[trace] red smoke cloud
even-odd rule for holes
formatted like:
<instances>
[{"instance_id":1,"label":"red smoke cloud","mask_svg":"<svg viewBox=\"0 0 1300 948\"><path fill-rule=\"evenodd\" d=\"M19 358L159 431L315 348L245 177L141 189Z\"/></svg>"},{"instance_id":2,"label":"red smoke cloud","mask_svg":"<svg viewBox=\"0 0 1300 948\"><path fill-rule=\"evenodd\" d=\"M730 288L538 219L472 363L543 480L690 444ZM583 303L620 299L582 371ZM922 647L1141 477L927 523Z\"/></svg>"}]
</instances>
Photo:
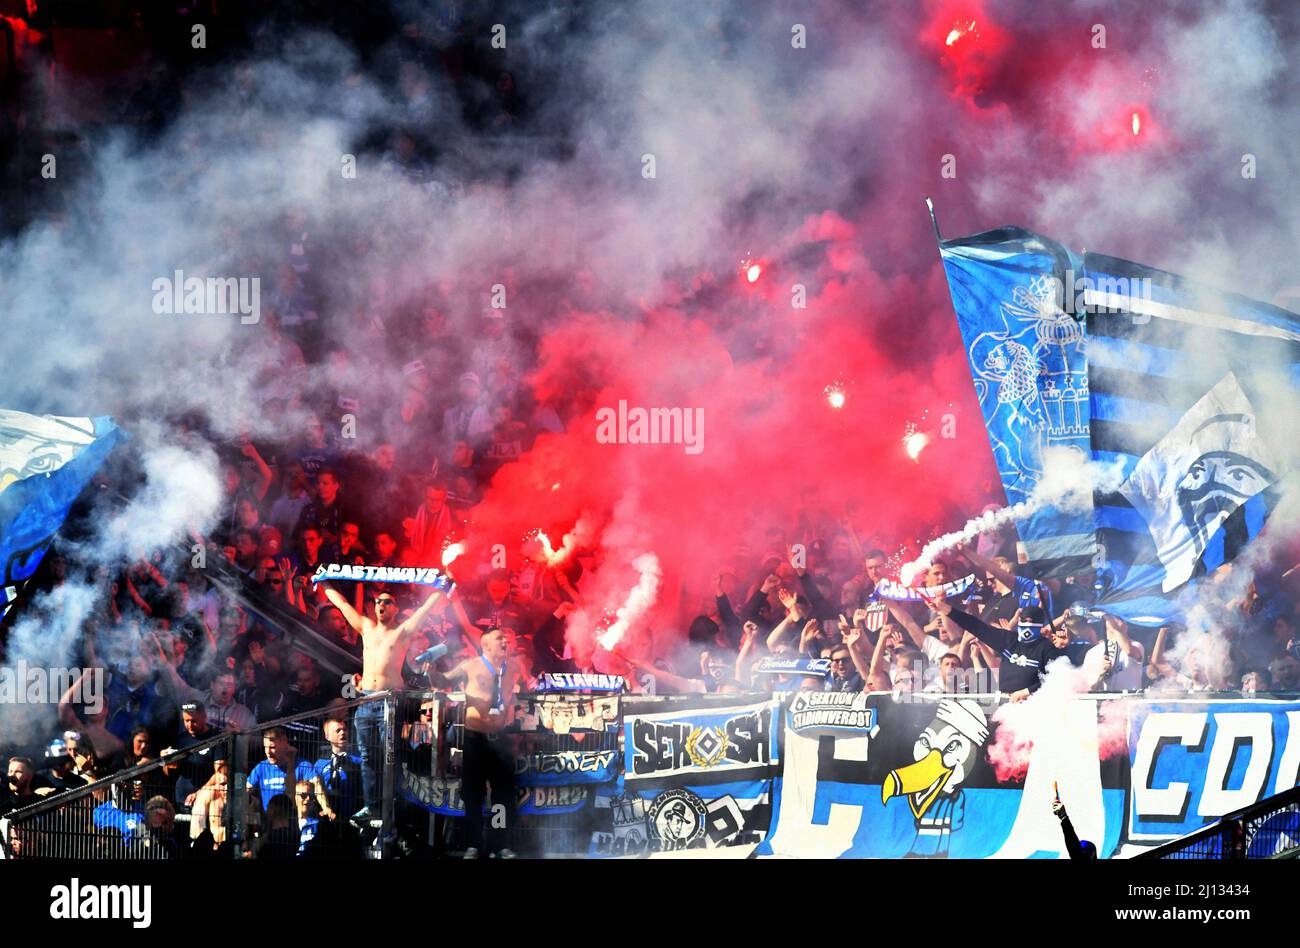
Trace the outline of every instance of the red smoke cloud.
<instances>
[{"instance_id":1,"label":"red smoke cloud","mask_svg":"<svg viewBox=\"0 0 1300 948\"><path fill-rule=\"evenodd\" d=\"M537 400L573 414L565 434L541 436L530 453L500 471L471 517L480 542L503 542L512 555L527 532L541 527L555 544L586 510L600 537L597 553L619 579L594 577L585 589L591 608L617 607L636 579L630 561L644 552L655 552L664 571L663 590L648 622L657 635L672 635L702 609L709 578L721 569L750 568L765 551L767 528L781 527L790 543L810 540L794 528L800 514L833 521L812 534L828 540L846 516L864 544L920 541L976 511L988 501L996 478L936 255L934 276L926 282L875 273L862 258L858 228L833 214L809 218L794 236L827 241L814 268L772 264L757 284L724 280L704 305L695 299L641 313L635 320L611 313L576 312L550 325L540 340L538 364L528 381ZM621 399L630 406L698 409L704 425L700 452L692 455L680 444L603 444L596 439L598 410L617 407ZM908 457L900 440L909 421L930 426L934 441L917 464ZM824 388L839 379L848 393L842 410L831 409ZM807 284L807 308L792 307L792 283ZM611 543L609 528L619 519L623 537ZM926 325L944 327L937 337L919 329ZM713 284L707 273L686 284Z\"/></svg>"}]
</instances>

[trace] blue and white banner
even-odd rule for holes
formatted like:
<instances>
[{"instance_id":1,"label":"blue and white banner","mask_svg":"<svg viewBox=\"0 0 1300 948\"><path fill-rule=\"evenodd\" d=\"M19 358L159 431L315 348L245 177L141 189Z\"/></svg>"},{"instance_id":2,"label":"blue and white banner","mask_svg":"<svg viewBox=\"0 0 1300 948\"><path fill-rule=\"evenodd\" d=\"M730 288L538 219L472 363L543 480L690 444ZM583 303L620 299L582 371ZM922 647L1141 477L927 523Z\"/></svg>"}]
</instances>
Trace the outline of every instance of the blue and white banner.
<instances>
[{"instance_id":1,"label":"blue and white banner","mask_svg":"<svg viewBox=\"0 0 1300 948\"><path fill-rule=\"evenodd\" d=\"M399 583L431 586L440 589L450 589L453 585L452 581L438 569L430 567L392 567L332 563L319 565L311 578L312 583L343 581L378 583Z\"/></svg>"},{"instance_id":2,"label":"blue and white banner","mask_svg":"<svg viewBox=\"0 0 1300 948\"><path fill-rule=\"evenodd\" d=\"M912 601L916 602L925 599L945 598L962 595L974 583L975 577L971 575L937 586L923 587L911 587L884 577L876 582L873 596L895 600Z\"/></svg>"},{"instance_id":3,"label":"blue and white banner","mask_svg":"<svg viewBox=\"0 0 1300 948\"><path fill-rule=\"evenodd\" d=\"M1102 585L1101 606L1128 621L1151 626L1183 619L1174 594L1186 584L1230 561L1262 530L1282 491L1283 476L1295 460L1293 429L1300 351L1300 316L1244 297L1210 290L1175 275L1111 257L1085 255L1092 458L1119 467L1125 479L1116 489L1096 494L1094 501Z\"/></svg>"},{"instance_id":4,"label":"blue and white banner","mask_svg":"<svg viewBox=\"0 0 1300 948\"><path fill-rule=\"evenodd\" d=\"M538 692L584 692L588 691L601 692L622 692L625 688L625 680L622 676L591 673L556 673L544 672L539 675L534 690Z\"/></svg>"},{"instance_id":5,"label":"blue and white banner","mask_svg":"<svg viewBox=\"0 0 1300 948\"><path fill-rule=\"evenodd\" d=\"M769 778L771 765L778 759L776 721L777 703L770 700L739 707L703 708L644 715L624 715L624 780L629 789L710 784Z\"/></svg>"},{"instance_id":6,"label":"blue and white banner","mask_svg":"<svg viewBox=\"0 0 1300 948\"><path fill-rule=\"evenodd\" d=\"M771 778L698 786L687 785L649 789L627 789L623 781L597 789L594 802L593 829L588 855L592 857L636 857L724 847L752 847L763 840L771 817L770 796Z\"/></svg>"},{"instance_id":7,"label":"blue and white banner","mask_svg":"<svg viewBox=\"0 0 1300 948\"><path fill-rule=\"evenodd\" d=\"M1300 701L1208 700L1161 703L1133 702L1129 710L1129 745L1131 784L1127 837L1133 843L1159 844L1187 834L1232 812L1300 784Z\"/></svg>"},{"instance_id":8,"label":"blue and white banner","mask_svg":"<svg viewBox=\"0 0 1300 948\"><path fill-rule=\"evenodd\" d=\"M1085 457L1089 446L1088 377L1082 321L1063 308L1067 275L1082 268L1080 258L1061 245L1020 228L1008 227L963 238L941 241L940 249L976 392L1008 503L1014 505L1029 500L1044 472L1044 453L1051 448L1072 448ZM1068 574L1086 568L1094 552L1093 526L1089 510L1067 512L1048 505L1021 520L1017 526L1037 575Z\"/></svg>"},{"instance_id":9,"label":"blue and white banner","mask_svg":"<svg viewBox=\"0 0 1300 948\"><path fill-rule=\"evenodd\" d=\"M109 417L86 417L40 416L0 409L0 587L17 586L34 573L43 555L79 495L123 435Z\"/></svg>"},{"instance_id":10,"label":"blue and white banner","mask_svg":"<svg viewBox=\"0 0 1300 948\"><path fill-rule=\"evenodd\" d=\"M801 691L791 696L787 710L787 726L797 734L842 734L874 736L879 732L876 711L867 692Z\"/></svg>"},{"instance_id":11,"label":"blue and white banner","mask_svg":"<svg viewBox=\"0 0 1300 948\"><path fill-rule=\"evenodd\" d=\"M787 659L768 656L759 660L752 668L752 674L786 676L819 677L824 678L831 673L830 659Z\"/></svg>"},{"instance_id":12,"label":"blue and white banner","mask_svg":"<svg viewBox=\"0 0 1300 948\"><path fill-rule=\"evenodd\" d=\"M414 774L403 764L402 796L408 802L439 815L460 817L464 815L464 805L461 793L461 779L457 777L444 777ZM516 787L518 813L526 815L564 814L576 812L588 806L591 790L588 786L576 785L572 786L531 787ZM491 813L490 793L484 804L484 814Z\"/></svg>"},{"instance_id":13,"label":"blue and white banner","mask_svg":"<svg viewBox=\"0 0 1300 948\"><path fill-rule=\"evenodd\" d=\"M815 729L798 729L794 712L786 715L781 773L773 782L773 823L755 855L794 858L1065 858L1067 845L1051 808L1057 786L1080 838L1092 841L1104 858L1113 853L1121 840L1126 760L1121 746L1107 756L1099 743L1097 702L1073 701L1040 710L1012 742L999 738L995 715L1000 703L953 697L899 702L884 696L868 696L873 726L856 734L824 734ZM791 696L791 712L799 706L799 696Z\"/></svg>"}]
</instances>

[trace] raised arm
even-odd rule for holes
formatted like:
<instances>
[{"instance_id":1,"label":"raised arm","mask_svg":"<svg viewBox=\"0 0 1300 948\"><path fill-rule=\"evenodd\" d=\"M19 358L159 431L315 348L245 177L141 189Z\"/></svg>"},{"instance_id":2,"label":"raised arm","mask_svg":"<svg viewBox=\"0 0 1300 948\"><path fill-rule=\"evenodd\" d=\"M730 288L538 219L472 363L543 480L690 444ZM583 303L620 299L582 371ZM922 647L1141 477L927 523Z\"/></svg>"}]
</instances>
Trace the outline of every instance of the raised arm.
<instances>
[{"instance_id":1,"label":"raised arm","mask_svg":"<svg viewBox=\"0 0 1300 948\"><path fill-rule=\"evenodd\" d=\"M1005 646L1007 631L990 625L964 611L956 609L949 603L943 600L927 600L931 607L963 630L969 632L982 641L998 649Z\"/></svg>"},{"instance_id":2,"label":"raised arm","mask_svg":"<svg viewBox=\"0 0 1300 948\"><path fill-rule=\"evenodd\" d=\"M272 471L250 440L246 441L240 449L243 456L252 460L258 471L258 484L255 492L259 502L265 498L274 479Z\"/></svg>"},{"instance_id":3,"label":"raised arm","mask_svg":"<svg viewBox=\"0 0 1300 948\"><path fill-rule=\"evenodd\" d=\"M958 552L970 563L1004 584L1009 588L1015 588L1015 575L1002 567L993 560L980 554L971 546L964 544L958 547Z\"/></svg>"},{"instance_id":4,"label":"raised arm","mask_svg":"<svg viewBox=\"0 0 1300 948\"><path fill-rule=\"evenodd\" d=\"M828 602L816 584L813 578L808 573L807 568L796 570L801 587L810 605L811 616L818 618L834 618L837 614L835 607Z\"/></svg>"},{"instance_id":5,"label":"raised arm","mask_svg":"<svg viewBox=\"0 0 1300 948\"><path fill-rule=\"evenodd\" d=\"M418 630L437 604L443 597L443 590L436 587L425 600L402 625L402 634L407 635L412 634Z\"/></svg>"},{"instance_id":6,"label":"raised arm","mask_svg":"<svg viewBox=\"0 0 1300 948\"><path fill-rule=\"evenodd\" d=\"M742 638L735 665L735 677L738 682L746 682L750 666L752 662L752 655L758 636L758 628L755 622L748 621L743 625Z\"/></svg>"},{"instance_id":7,"label":"raised arm","mask_svg":"<svg viewBox=\"0 0 1300 948\"><path fill-rule=\"evenodd\" d=\"M907 631L917 648L924 652L924 645L926 634L907 611L902 606L899 602L889 599L883 599L893 618Z\"/></svg>"},{"instance_id":8,"label":"raised arm","mask_svg":"<svg viewBox=\"0 0 1300 948\"><path fill-rule=\"evenodd\" d=\"M770 574L752 593L742 609L742 619L758 622L762 607L767 601L768 594L780 585L780 579L774 574Z\"/></svg>"},{"instance_id":9,"label":"raised arm","mask_svg":"<svg viewBox=\"0 0 1300 948\"><path fill-rule=\"evenodd\" d=\"M702 693L708 691L702 682L686 678L636 659L626 658L627 663L639 671L644 670L655 678L657 682L662 682L682 693Z\"/></svg>"},{"instance_id":10,"label":"raised arm","mask_svg":"<svg viewBox=\"0 0 1300 948\"><path fill-rule=\"evenodd\" d=\"M794 617L788 613L777 625L768 636L766 642L768 651L772 652L780 642L794 622Z\"/></svg>"},{"instance_id":11,"label":"raised arm","mask_svg":"<svg viewBox=\"0 0 1300 948\"><path fill-rule=\"evenodd\" d=\"M845 644L849 651L850 657L855 669L864 681L864 689L869 689L872 665L872 660L865 655L866 636L863 629L854 627L845 638Z\"/></svg>"},{"instance_id":12,"label":"raised arm","mask_svg":"<svg viewBox=\"0 0 1300 948\"><path fill-rule=\"evenodd\" d=\"M174 659L169 657L158 636L150 632L149 636L158 654L158 660L156 664L163 673L162 680L173 693L178 703L201 699L201 693L186 682L176 669Z\"/></svg>"},{"instance_id":13,"label":"raised arm","mask_svg":"<svg viewBox=\"0 0 1300 948\"><path fill-rule=\"evenodd\" d=\"M1108 637L1112 638L1117 644L1121 650L1128 654L1130 660L1141 663L1144 658L1144 649L1141 643L1133 641L1128 633L1127 624L1115 617L1107 615L1105 619Z\"/></svg>"},{"instance_id":14,"label":"raised arm","mask_svg":"<svg viewBox=\"0 0 1300 948\"><path fill-rule=\"evenodd\" d=\"M81 674L62 695L58 702L58 714L60 722L65 728L79 730L83 726L72 706L73 696L78 693L78 689L89 673L89 670L83 670Z\"/></svg>"},{"instance_id":15,"label":"raised arm","mask_svg":"<svg viewBox=\"0 0 1300 948\"><path fill-rule=\"evenodd\" d=\"M480 642L483 632L472 623L459 597L454 590L448 597L454 614L462 629L475 648L480 650Z\"/></svg>"},{"instance_id":16,"label":"raised arm","mask_svg":"<svg viewBox=\"0 0 1300 948\"><path fill-rule=\"evenodd\" d=\"M1162 677L1170 677L1174 671L1164 660L1164 654L1168 631L1168 626L1162 626L1158 631L1149 663L1147 667L1147 676L1150 680L1155 681Z\"/></svg>"}]
</instances>

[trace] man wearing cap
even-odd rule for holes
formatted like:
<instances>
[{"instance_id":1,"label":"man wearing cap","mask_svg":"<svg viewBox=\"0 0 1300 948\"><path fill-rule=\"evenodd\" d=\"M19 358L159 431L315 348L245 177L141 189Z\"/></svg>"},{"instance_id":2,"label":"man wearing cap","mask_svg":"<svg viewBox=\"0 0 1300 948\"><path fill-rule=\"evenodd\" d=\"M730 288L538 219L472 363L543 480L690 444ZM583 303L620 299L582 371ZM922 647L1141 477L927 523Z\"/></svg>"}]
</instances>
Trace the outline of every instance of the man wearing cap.
<instances>
[{"instance_id":1,"label":"man wearing cap","mask_svg":"<svg viewBox=\"0 0 1300 948\"><path fill-rule=\"evenodd\" d=\"M998 651L1001 661L999 668L999 687L1014 701L1023 700L1039 689L1048 663L1067 653L1058 649L1050 637L1043 634L1046 618L1042 607L1032 606L1017 611L1015 628L1009 629L992 626L965 612L954 608L945 600L927 600L932 609Z\"/></svg>"},{"instance_id":2,"label":"man wearing cap","mask_svg":"<svg viewBox=\"0 0 1300 948\"><path fill-rule=\"evenodd\" d=\"M47 767L35 775L32 781L32 790L42 796L52 793L59 793L85 785L89 782L72 772L73 761L65 740L61 738L51 741L45 752Z\"/></svg>"},{"instance_id":3,"label":"man wearing cap","mask_svg":"<svg viewBox=\"0 0 1300 948\"><path fill-rule=\"evenodd\" d=\"M363 668L359 693L362 697L390 690L403 690L402 664L410 641L445 594L443 589L436 588L405 622L398 622L398 605L391 593L381 592L375 599L375 619L359 614L342 594L322 582L325 595L361 637L363 649ZM380 800L380 769L385 741L382 701L370 701L359 706L355 712L354 723L361 759L365 807L355 818L366 821L378 816Z\"/></svg>"},{"instance_id":4,"label":"man wearing cap","mask_svg":"<svg viewBox=\"0 0 1300 948\"><path fill-rule=\"evenodd\" d=\"M198 745L219 735L222 731L209 722L205 705L201 701L191 700L181 705L181 718L184 732L175 743L175 750L184 750ZM183 775L196 787L203 787L212 776L213 769L210 750L188 755L181 764Z\"/></svg>"},{"instance_id":5,"label":"man wearing cap","mask_svg":"<svg viewBox=\"0 0 1300 948\"><path fill-rule=\"evenodd\" d=\"M460 375L459 384L460 403L445 410L443 422L443 442L449 444L461 439L467 440L471 445L482 445L493 430L493 419L482 396L482 386L478 375L470 370Z\"/></svg>"}]
</instances>

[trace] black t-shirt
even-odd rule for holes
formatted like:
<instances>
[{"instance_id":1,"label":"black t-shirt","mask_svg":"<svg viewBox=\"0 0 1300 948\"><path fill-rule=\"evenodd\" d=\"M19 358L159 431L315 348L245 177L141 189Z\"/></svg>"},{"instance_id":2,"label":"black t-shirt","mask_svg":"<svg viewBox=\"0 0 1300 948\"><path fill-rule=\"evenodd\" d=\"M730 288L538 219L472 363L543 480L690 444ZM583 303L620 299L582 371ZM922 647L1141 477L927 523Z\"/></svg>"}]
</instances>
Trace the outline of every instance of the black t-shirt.
<instances>
[{"instance_id":1,"label":"black t-shirt","mask_svg":"<svg viewBox=\"0 0 1300 948\"><path fill-rule=\"evenodd\" d=\"M1021 641L1016 630L992 626L960 610L953 609L949 616L956 625L973 634L998 651L1001 660L998 672L999 688L1005 693L1011 694L1026 689L1032 692L1039 688L1046 665L1054 659L1066 653L1057 649L1047 636L1040 635L1028 641Z\"/></svg>"},{"instance_id":2,"label":"black t-shirt","mask_svg":"<svg viewBox=\"0 0 1300 948\"><path fill-rule=\"evenodd\" d=\"M180 761L180 772L197 788L203 786L213 774L212 749L191 754ZM176 750L185 750L217 736L221 733L216 727L209 725L207 731L196 736L184 731L174 745Z\"/></svg>"},{"instance_id":3,"label":"black t-shirt","mask_svg":"<svg viewBox=\"0 0 1300 948\"><path fill-rule=\"evenodd\" d=\"M0 797L0 816L32 805L43 799L32 792L21 795L13 794L6 789L4 795Z\"/></svg>"},{"instance_id":4,"label":"black t-shirt","mask_svg":"<svg viewBox=\"0 0 1300 948\"><path fill-rule=\"evenodd\" d=\"M56 793L87 785L88 781L70 770L60 777L51 769L39 771L34 777L31 789L53 788Z\"/></svg>"}]
</instances>

